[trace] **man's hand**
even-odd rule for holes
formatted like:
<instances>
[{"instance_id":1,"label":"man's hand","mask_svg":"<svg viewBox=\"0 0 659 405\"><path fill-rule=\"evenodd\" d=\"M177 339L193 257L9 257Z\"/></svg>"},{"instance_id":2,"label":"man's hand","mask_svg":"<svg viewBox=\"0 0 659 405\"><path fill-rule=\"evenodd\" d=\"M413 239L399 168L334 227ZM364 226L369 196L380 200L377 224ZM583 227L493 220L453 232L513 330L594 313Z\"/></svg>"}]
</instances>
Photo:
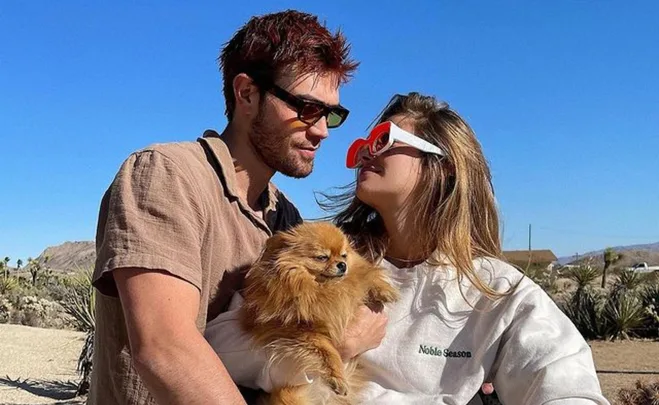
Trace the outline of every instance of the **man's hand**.
<instances>
[{"instance_id":1,"label":"man's hand","mask_svg":"<svg viewBox=\"0 0 659 405\"><path fill-rule=\"evenodd\" d=\"M338 349L344 362L345 362L364 352L378 347L384 337L388 320L387 316L382 312L375 312L363 304L358 310L351 322L348 325L341 345Z\"/></svg>"}]
</instances>

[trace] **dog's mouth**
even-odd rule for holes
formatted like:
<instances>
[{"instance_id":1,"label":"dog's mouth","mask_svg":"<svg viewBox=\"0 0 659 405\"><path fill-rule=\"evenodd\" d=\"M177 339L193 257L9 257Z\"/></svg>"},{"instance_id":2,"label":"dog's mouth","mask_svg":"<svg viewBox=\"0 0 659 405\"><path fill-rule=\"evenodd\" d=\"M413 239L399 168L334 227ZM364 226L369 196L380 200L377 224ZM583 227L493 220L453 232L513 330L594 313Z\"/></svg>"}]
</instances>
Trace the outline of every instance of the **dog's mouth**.
<instances>
[{"instance_id":1,"label":"dog's mouth","mask_svg":"<svg viewBox=\"0 0 659 405\"><path fill-rule=\"evenodd\" d=\"M320 282L339 279L343 278L347 273L348 272L343 272L341 273L337 272L335 273L320 273L316 275L316 280Z\"/></svg>"}]
</instances>

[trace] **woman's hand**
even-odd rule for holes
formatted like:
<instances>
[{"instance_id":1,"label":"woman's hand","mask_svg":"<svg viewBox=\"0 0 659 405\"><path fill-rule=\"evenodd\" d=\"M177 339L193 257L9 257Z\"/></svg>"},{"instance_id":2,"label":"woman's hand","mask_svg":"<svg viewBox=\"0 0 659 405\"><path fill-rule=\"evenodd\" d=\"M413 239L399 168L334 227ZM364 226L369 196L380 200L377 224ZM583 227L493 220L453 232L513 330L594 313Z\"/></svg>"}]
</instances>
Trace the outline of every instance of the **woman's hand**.
<instances>
[{"instance_id":1,"label":"woman's hand","mask_svg":"<svg viewBox=\"0 0 659 405\"><path fill-rule=\"evenodd\" d=\"M379 346L384 337L388 320L387 316L381 311L375 312L365 305L361 305L354 317L348 325L346 329L342 344L337 348L344 362L346 362L362 353L375 348Z\"/></svg>"}]
</instances>

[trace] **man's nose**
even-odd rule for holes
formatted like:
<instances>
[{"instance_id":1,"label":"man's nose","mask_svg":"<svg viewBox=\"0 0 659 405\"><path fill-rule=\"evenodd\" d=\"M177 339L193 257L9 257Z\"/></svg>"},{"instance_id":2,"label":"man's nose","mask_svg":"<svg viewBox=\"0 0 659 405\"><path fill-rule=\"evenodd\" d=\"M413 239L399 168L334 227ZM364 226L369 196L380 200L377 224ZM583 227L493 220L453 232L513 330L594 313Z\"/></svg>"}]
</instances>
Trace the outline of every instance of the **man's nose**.
<instances>
[{"instance_id":1,"label":"man's nose","mask_svg":"<svg viewBox=\"0 0 659 405\"><path fill-rule=\"evenodd\" d=\"M320 138L321 140L327 138L329 135L327 124L327 120L324 116L313 125L309 127L308 131L312 136Z\"/></svg>"}]
</instances>

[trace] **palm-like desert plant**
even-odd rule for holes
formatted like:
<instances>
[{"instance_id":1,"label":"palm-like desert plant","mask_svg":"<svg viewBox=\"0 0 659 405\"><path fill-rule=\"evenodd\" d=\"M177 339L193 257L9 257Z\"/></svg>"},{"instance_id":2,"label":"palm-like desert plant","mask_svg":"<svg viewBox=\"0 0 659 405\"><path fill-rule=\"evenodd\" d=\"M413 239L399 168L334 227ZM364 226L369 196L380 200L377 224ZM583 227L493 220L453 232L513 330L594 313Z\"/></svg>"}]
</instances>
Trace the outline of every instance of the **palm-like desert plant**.
<instances>
[{"instance_id":1,"label":"palm-like desert plant","mask_svg":"<svg viewBox=\"0 0 659 405\"><path fill-rule=\"evenodd\" d=\"M597 292L593 290L591 283L596 279L599 274L598 270L589 263L585 263L577 267L573 268L567 273L567 277L577 283L577 288L570 298L565 304L561 305L562 310L571 320L582 335L588 339L594 339L601 336L601 315L602 309L601 300Z\"/></svg>"},{"instance_id":2,"label":"palm-like desert plant","mask_svg":"<svg viewBox=\"0 0 659 405\"><path fill-rule=\"evenodd\" d=\"M640 286L645 282L644 274L631 270L623 270L620 274L615 286L629 291L634 290Z\"/></svg>"},{"instance_id":3,"label":"palm-like desert plant","mask_svg":"<svg viewBox=\"0 0 659 405\"><path fill-rule=\"evenodd\" d=\"M561 306L563 311L573 323L585 339L595 339L600 337L602 332L601 323L601 317L602 309L601 300L597 293L590 287L586 287L575 290L570 300Z\"/></svg>"},{"instance_id":4,"label":"palm-like desert plant","mask_svg":"<svg viewBox=\"0 0 659 405\"><path fill-rule=\"evenodd\" d=\"M606 286L607 271L610 266L618 262L623 256L616 252L611 248L609 247L604 250L604 266L602 276L602 281L601 288L605 288Z\"/></svg>"},{"instance_id":5,"label":"palm-like desert plant","mask_svg":"<svg viewBox=\"0 0 659 405\"><path fill-rule=\"evenodd\" d=\"M72 280L69 292L62 301L62 305L64 309L74 320L77 328L82 331L86 332L86 338L78 360L77 371L82 377L77 390L77 395L83 395L88 392L92 367L93 347L95 327L95 290L92 284L92 270L79 270L79 275Z\"/></svg>"},{"instance_id":6,"label":"palm-like desert plant","mask_svg":"<svg viewBox=\"0 0 659 405\"><path fill-rule=\"evenodd\" d=\"M644 308L648 318L647 331L649 336L659 337L659 283L655 283L649 284L640 292L640 297Z\"/></svg>"},{"instance_id":7,"label":"palm-like desert plant","mask_svg":"<svg viewBox=\"0 0 659 405\"><path fill-rule=\"evenodd\" d=\"M599 271L588 263L587 263L574 268L573 268L567 273L567 277L577 283L577 289L585 288L591 284L599 275Z\"/></svg>"},{"instance_id":8,"label":"palm-like desert plant","mask_svg":"<svg viewBox=\"0 0 659 405\"><path fill-rule=\"evenodd\" d=\"M612 293L607 301L603 311L603 324L606 336L613 341L620 338L629 339L634 330L642 326L646 316L645 312L640 300L633 294L627 294L615 295Z\"/></svg>"},{"instance_id":9,"label":"palm-like desert plant","mask_svg":"<svg viewBox=\"0 0 659 405\"><path fill-rule=\"evenodd\" d=\"M13 291L14 290L19 287L19 283L17 279L13 276L9 277L7 277L0 279L0 294L6 295Z\"/></svg>"},{"instance_id":10,"label":"palm-like desert plant","mask_svg":"<svg viewBox=\"0 0 659 405\"><path fill-rule=\"evenodd\" d=\"M9 275L9 263L10 259L9 257L5 257L1 262L0 260L0 270L3 270L4 274L4 278L7 279Z\"/></svg>"}]
</instances>

